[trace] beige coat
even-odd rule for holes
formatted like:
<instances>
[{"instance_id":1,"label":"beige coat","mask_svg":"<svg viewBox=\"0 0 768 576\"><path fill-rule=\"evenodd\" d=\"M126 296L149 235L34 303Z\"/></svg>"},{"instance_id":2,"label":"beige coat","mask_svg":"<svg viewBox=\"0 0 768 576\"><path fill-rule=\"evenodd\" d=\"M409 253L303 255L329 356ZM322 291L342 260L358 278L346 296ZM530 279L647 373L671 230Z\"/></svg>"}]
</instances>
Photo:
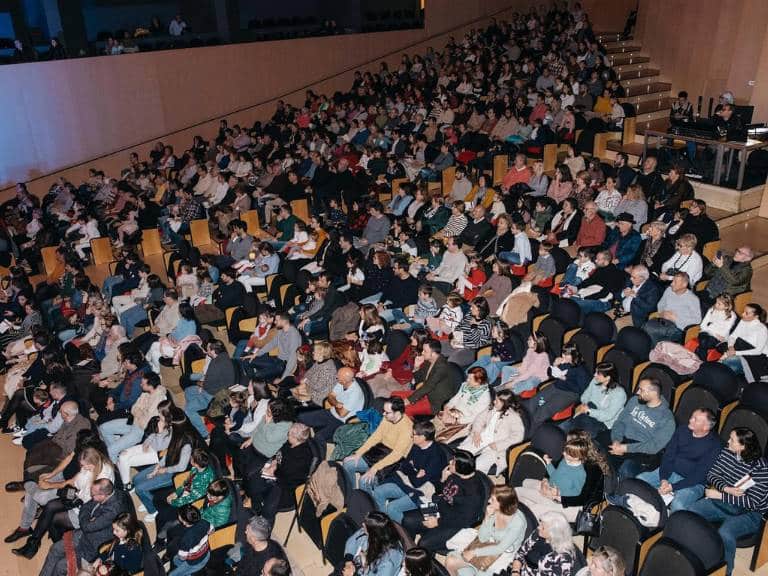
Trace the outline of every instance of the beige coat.
<instances>
[{"instance_id":1,"label":"beige coat","mask_svg":"<svg viewBox=\"0 0 768 576\"><path fill-rule=\"evenodd\" d=\"M511 446L522 442L524 438L524 424L518 413L510 410L498 420L495 428L492 443L496 445L493 449L489 446L479 452L491 451L495 457L497 474L507 468L506 457L507 449ZM488 425L494 409L483 411L474 421L470 430L470 434L459 447L474 453L479 454L477 450L472 448L472 436L483 432Z\"/></svg>"},{"instance_id":2,"label":"beige coat","mask_svg":"<svg viewBox=\"0 0 768 576\"><path fill-rule=\"evenodd\" d=\"M131 413L133 416L133 425L143 429L145 428L152 417L158 415L158 404L167 398L167 391L165 387L160 385L150 393L144 392L140 395L131 409Z\"/></svg>"}]
</instances>

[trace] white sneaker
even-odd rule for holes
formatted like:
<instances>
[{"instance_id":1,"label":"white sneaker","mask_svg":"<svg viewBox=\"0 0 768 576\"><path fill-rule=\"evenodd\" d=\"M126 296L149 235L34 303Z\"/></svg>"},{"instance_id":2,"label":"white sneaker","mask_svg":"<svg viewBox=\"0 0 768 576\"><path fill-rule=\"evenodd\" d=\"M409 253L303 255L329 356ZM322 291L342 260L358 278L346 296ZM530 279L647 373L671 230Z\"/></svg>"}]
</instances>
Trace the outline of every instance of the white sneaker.
<instances>
[{"instance_id":1,"label":"white sneaker","mask_svg":"<svg viewBox=\"0 0 768 576\"><path fill-rule=\"evenodd\" d=\"M146 507L142 504L141 504L137 507L137 511L142 513L146 513L147 511Z\"/></svg>"},{"instance_id":2,"label":"white sneaker","mask_svg":"<svg viewBox=\"0 0 768 576\"><path fill-rule=\"evenodd\" d=\"M12 442L14 445L21 446L22 444L23 438L21 437L17 437L12 440Z\"/></svg>"},{"instance_id":3,"label":"white sneaker","mask_svg":"<svg viewBox=\"0 0 768 576\"><path fill-rule=\"evenodd\" d=\"M156 512L154 513L145 515L143 518L143 522L148 523L154 523L156 517L158 513Z\"/></svg>"}]
</instances>

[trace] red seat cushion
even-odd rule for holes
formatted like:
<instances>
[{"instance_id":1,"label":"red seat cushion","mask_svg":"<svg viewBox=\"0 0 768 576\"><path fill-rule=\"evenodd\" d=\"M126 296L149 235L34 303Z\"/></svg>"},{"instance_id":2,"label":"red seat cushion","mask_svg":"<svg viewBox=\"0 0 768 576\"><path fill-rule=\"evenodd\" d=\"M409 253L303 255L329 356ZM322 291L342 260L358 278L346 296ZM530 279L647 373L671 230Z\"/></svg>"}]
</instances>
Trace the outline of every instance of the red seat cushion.
<instances>
[{"instance_id":1,"label":"red seat cushion","mask_svg":"<svg viewBox=\"0 0 768 576\"><path fill-rule=\"evenodd\" d=\"M718 351L714 349L710 349L707 354L707 361L709 362L713 362L717 361L721 358L722 354Z\"/></svg>"},{"instance_id":2,"label":"red seat cushion","mask_svg":"<svg viewBox=\"0 0 768 576\"><path fill-rule=\"evenodd\" d=\"M461 164L466 164L471 161L475 159L478 155L474 152L465 150L458 154L457 161Z\"/></svg>"},{"instance_id":3,"label":"red seat cushion","mask_svg":"<svg viewBox=\"0 0 768 576\"><path fill-rule=\"evenodd\" d=\"M554 279L555 278L551 277L550 278L543 280L537 284L538 287L543 288L549 288L553 286L554 284Z\"/></svg>"},{"instance_id":4,"label":"red seat cushion","mask_svg":"<svg viewBox=\"0 0 768 576\"><path fill-rule=\"evenodd\" d=\"M552 421L557 422L568 419L572 417L575 406L575 404L573 404L557 413L552 416Z\"/></svg>"}]
</instances>

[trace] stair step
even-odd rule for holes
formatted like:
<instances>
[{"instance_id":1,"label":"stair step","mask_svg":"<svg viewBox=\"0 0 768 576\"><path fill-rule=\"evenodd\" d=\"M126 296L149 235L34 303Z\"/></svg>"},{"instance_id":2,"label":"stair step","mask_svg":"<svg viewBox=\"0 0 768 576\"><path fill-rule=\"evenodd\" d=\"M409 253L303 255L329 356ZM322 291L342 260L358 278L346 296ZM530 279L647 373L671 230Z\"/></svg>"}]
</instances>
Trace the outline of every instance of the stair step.
<instances>
[{"instance_id":1,"label":"stair step","mask_svg":"<svg viewBox=\"0 0 768 576\"><path fill-rule=\"evenodd\" d=\"M633 53L629 54L624 54L619 54L611 55L610 58L612 65L612 67L646 63L650 62L650 56L637 55Z\"/></svg>"},{"instance_id":2,"label":"stair step","mask_svg":"<svg viewBox=\"0 0 768 576\"><path fill-rule=\"evenodd\" d=\"M614 54L633 53L640 52L642 48L641 46L636 44L630 43L617 43L613 46L609 46L605 48L607 54Z\"/></svg>"},{"instance_id":3,"label":"stair step","mask_svg":"<svg viewBox=\"0 0 768 576\"><path fill-rule=\"evenodd\" d=\"M642 120L638 117L636 132L639 134L645 134L645 130L660 131L665 131L669 128L670 122L668 116L667 117L659 118L650 121Z\"/></svg>"},{"instance_id":4,"label":"stair step","mask_svg":"<svg viewBox=\"0 0 768 576\"><path fill-rule=\"evenodd\" d=\"M601 41L602 46L607 49L612 48L619 46L623 46L634 45L638 44L638 41L633 41L633 37L621 38L619 33L619 35L606 36L604 40Z\"/></svg>"},{"instance_id":5,"label":"stair step","mask_svg":"<svg viewBox=\"0 0 768 576\"><path fill-rule=\"evenodd\" d=\"M646 61L640 61L634 58L632 63L621 64L612 66L615 72L619 75L626 75L632 72L640 70L649 68L653 68L653 65L648 63L649 58L646 58Z\"/></svg>"},{"instance_id":6,"label":"stair step","mask_svg":"<svg viewBox=\"0 0 768 576\"><path fill-rule=\"evenodd\" d=\"M625 102L630 103L636 106L642 102L657 101L661 99L670 98L671 94L669 90L655 92L653 91L639 94L639 95L620 99L620 102Z\"/></svg>"},{"instance_id":7,"label":"stair step","mask_svg":"<svg viewBox=\"0 0 768 576\"><path fill-rule=\"evenodd\" d=\"M611 41L611 38L615 38L621 40L622 31L600 31L598 32L594 32L595 37L598 39L604 39L607 41ZM633 37L631 36L623 39L626 40L630 39Z\"/></svg>"},{"instance_id":8,"label":"stair step","mask_svg":"<svg viewBox=\"0 0 768 576\"><path fill-rule=\"evenodd\" d=\"M628 77L622 78L621 83L626 89L631 86L638 87L642 89L647 90L647 85L652 84L659 81L659 76L644 76L638 77L626 76Z\"/></svg>"},{"instance_id":9,"label":"stair step","mask_svg":"<svg viewBox=\"0 0 768 576\"><path fill-rule=\"evenodd\" d=\"M655 77L659 76L660 72L658 69L652 68L641 68L643 69L634 70L627 72L622 73L617 71L617 76L622 82L627 81L638 78L644 78Z\"/></svg>"},{"instance_id":10,"label":"stair step","mask_svg":"<svg viewBox=\"0 0 768 576\"><path fill-rule=\"evenodd\" d=\"M642 84L630 85L625 87L627 97L621 100L632 102L634 98L642 98L651 94L668 92L671 88L671 83L665 82L649 82Z\"/></svg>"},{"instance_id":11,"label":"stair step","mask_svg":"<svg viewBox=\"0 0 768 576\"><path fill-rule=\"evenodd\" d=\"M636 111L638 115L645 114L662 110L670 110L672 106L672 99L668 97L664 97L651 100L643 101L635 105Z\"/></svg>"}]
</instances>

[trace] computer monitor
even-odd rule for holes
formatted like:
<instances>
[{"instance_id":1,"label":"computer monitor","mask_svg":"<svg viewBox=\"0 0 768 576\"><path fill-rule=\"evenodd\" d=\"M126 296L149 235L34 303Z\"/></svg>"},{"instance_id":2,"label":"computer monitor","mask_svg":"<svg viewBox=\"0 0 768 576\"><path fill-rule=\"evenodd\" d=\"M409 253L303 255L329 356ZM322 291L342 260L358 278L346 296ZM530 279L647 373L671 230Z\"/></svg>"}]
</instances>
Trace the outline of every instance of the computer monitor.
<instances>
[{"instance_id":1,"label":"computer monitor","mask_svg":"<svg viewBox=\"0 0 768 576\"><path fill-rule=\"evenodd\" d=\"M754 106L749 106L733 105L734 114L740 118L745 126L751 124L754 112Z\"/></svg>"}]
</instances>

